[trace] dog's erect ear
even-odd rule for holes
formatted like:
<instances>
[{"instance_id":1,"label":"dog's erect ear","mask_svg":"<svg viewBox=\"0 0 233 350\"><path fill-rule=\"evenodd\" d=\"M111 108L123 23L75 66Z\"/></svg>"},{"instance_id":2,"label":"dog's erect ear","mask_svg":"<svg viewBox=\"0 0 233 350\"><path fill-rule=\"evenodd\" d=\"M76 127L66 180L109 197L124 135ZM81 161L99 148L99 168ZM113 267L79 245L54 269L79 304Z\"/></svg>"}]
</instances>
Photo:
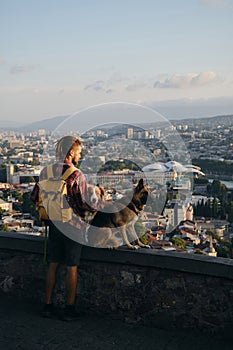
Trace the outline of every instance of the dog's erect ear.
<instances>
[{"instance_id":1,"label":"dog's erect ear","mask_svg":"<svg viewBox=\"0 0 233 350\"><path fill-rule=\"evenodd\" d=\"M141 190L143 188L144 184L144 183L143 179L140 179L137 186L138 190Z\"/></svg>"}]
</instances>

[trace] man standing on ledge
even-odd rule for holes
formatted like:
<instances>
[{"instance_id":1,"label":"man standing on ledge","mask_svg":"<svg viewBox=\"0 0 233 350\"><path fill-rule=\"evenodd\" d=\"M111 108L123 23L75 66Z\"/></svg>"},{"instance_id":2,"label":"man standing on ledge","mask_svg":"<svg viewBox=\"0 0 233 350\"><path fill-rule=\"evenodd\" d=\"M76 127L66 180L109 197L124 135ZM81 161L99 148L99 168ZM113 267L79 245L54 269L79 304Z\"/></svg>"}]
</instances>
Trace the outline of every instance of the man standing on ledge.
<instances>
[{"instance_id":1,"label":"man standing on ledge","mask_svg":"<svg viewBox=\"0 0 233 350\"><path fill-rule=\"evenodd\" d=\"M82 242L82 230L84 226L82 219L82 215L85 210L93 210L87 203L87 183L84 175L78 168L66 179L68 196L67 195L68 202L73 211L72 220L68 223L59 222L58 226L55 222L49 221L48 252L48 268L46 278L46 299L43 311L43 316L48 318L56 315L52 299L54 289L56 281L56 272L59 264L65 264L67 269L66 276L66 305L61 318L65 321L71 321L76 319L80 314L75 306L78 275L78 267L80 260L82 248L82 244L77 242ZM53 173L56 178L62 174L70 167L78 164L81 152L81 141L73 136L65 136L58 141L56 147L56 155L58 162L53 165ZM47 179L47 171L45 167L40 174L41 179ZM77 241L69 238L77 236Z\"/></svg>"}]
</instances>

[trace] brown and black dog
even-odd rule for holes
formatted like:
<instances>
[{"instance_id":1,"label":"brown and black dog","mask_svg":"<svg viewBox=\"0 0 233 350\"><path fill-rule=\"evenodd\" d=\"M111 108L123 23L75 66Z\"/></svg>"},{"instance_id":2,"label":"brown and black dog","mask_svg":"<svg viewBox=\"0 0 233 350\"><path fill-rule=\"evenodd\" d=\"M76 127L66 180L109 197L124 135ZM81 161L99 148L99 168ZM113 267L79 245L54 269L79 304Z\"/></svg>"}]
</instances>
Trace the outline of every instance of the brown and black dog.
<instances>
[{"instance_id":1,"label":"brown and black dog","mask_svg":"<svg viewBox=\"0 0 233 350\"><path fill-rule=\"evenodd\" d=\"M88 241L87 245L100 248L110 248L117 249L119 245L119 242L116 236L117 233L120 233L124 244L126 244L129 249L137 249L141 247L145 247L149 248L149 246L143 244L140 240L135 230L134 225L138 219L138 215L144 208L146 204L149 192L148 187L144 183L143 179L140 179L133 192L132 198L127 205L120 203L114 203L106 208L107 211L98 211L91 222L87 233ZM131 244L135 241L136 245Z\"/></svg>"},{"instance_id":2,"label":"brown and black dog","mask_svg":"<svg viewBox=\"0 0 233 350\"><path fill-rule=\"evenodd\" d=\"M103 188L99 186L93 185L88 184L87 190L88 194L88 196L87 200L89 205L94 209L94 208L101 208L104 204L104 190ZM97 209L96 210L96 211L90 211L86 210L84 214L84 219L85 223L89 224L96 214L97 213Z\"/></svg>"}]
</instances>

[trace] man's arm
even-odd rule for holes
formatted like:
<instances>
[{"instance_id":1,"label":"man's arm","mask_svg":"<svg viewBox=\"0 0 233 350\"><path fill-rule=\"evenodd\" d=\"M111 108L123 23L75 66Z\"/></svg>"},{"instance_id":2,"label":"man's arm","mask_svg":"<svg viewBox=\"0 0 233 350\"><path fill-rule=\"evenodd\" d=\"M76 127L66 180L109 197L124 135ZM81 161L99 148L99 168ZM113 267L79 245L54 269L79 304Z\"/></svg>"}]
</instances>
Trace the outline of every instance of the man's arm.
<instances>
[{"instance_id":1,"label":"man's arm","mask_svg":"<svg viewBox=\"0 0 233 350\"><path fill-rule=\"evenodd\" d=\"M73 209L74 213L79 216L83 218L85 211L90 211L92 212L96 210L95 208L91 207L89 203L88 202L88 197L87 182L85 177L83 173L81 172L76 172L74 180L73 178L71 189L70 204Z\"/></svg>"}]
</instances>

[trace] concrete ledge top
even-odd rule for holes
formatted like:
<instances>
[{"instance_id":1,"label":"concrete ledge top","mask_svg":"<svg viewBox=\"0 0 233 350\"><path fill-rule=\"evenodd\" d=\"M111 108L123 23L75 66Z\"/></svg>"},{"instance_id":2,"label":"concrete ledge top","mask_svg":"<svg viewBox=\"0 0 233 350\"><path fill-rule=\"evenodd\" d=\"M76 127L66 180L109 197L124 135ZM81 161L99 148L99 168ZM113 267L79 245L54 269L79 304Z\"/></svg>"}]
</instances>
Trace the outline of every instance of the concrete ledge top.
<instances>
[{"instance_id":1,"label":"concrete ledge top","mask_svg":"<svg viewBox=\"0 0 233 350\"><path fill-rule=\"evenodd\" d=\"M134 251L124 247L121 247L117 250L100 249L84 246L82 256L82 260L94 261L104 263L111 263L127 265L135 265L144 267L157 268L179 271L225 278L233 280L233 260L231 259L190 254L186 253L172 252L168 252L152 249L148 249L142 248L138 250ZM26 234L1 232L0 235L0 249L19 251L30 253L43 254L44 246L44 237Z\"/></svg>"}]
</instances>

